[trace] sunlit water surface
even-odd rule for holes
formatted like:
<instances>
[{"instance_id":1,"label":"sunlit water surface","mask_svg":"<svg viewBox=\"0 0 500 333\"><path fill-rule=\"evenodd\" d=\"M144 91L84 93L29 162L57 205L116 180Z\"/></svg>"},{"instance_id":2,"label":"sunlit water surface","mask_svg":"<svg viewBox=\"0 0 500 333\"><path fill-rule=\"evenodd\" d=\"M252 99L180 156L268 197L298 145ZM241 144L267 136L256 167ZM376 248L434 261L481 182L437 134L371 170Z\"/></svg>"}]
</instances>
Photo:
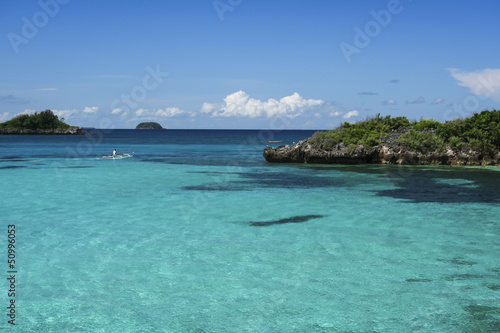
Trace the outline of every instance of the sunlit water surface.
<instances>
[{"instance_id":1,"label":"sunlit water surface","mask_svg":"<svg viewBox=\"0 0 500 333\"><path fill-rule=\"evenodd\" d=\"M89 136L0 136L0 220L3 228L4 268L7 272L7 225L16 224L17 285L15 330L24 332L500 332L500 169L456 167L280 165L266 163L261 154L269 140L282 140L285 145L311 136L311 131L183 131L95 130ZM119 153L132 153L134 157L120 160L100 159L116 148ZM4 309L9 304L7 279L0 285ZM11 328L4 314L0 327Z\"/></svg>"}]
</instances>

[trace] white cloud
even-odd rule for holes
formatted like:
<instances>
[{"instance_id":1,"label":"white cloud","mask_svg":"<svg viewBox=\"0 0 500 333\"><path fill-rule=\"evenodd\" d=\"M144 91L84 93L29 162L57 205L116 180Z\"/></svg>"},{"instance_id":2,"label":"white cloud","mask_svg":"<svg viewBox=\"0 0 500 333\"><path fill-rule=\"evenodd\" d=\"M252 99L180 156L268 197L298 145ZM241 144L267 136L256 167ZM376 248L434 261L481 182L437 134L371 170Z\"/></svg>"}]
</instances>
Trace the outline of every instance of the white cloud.
<instances>
[{"instance_id":1,"label":"white cloud","mask_svg":"<svg viewBox=\"0 0 500 333\"><path fill-rule=\"evenodd\" d=\"M385 105L395 105L397 104L395 100L393 99L390 99L382 101L382 104Z\"/></svg>"},{"instance_id":2,"label":"white cloud","mask_svg":"<svg viewBox=\"0 0 500 333\"><path fill-rule=\"evenodd\" d=\"M159 109L155 111L150 111L146 109L139 109L135 111L135 115L138 117L161 118L169 118L182 115L194 115L192 114L194 113L185 111L177 107L168 107L164 109Z\"/></svg>"},{"instance_id":3,"label":"white cloud","mask_svg":"<svg viewBox=\"0 0 500 333\"><path fill-rule=\"evenodd\" d=\"M99 108L95 106L93 107L85 107L83 110L84 113L97 113L98 109Z\"/></svg>"},{"instance_id":4,"label":"white cloud","mask_svg":"<svg viewBox=\"0 0 500 333\"><path fill-rule=\"evenodd\" d=\"M116 108L112 110L111 114L115 115L119 115L121 118L125 118L125 117L128 113L128 112L123 110L120 108Z\"/></svg>"},{"instance_id":5,"label":"white cloud","mask_svg":"<svg viewBox=\"0 0 500 333\"><path fill-rule=\"evenodd\" d=\"M201 110L202 113L209 113L213 117L245 117L252 118L265 117L269 118L280 115L290 118L295 118L301 115L306 111L313 108L318 107L324 104L323 100L304 99L297 93L284 97L279 100L271 99L264 101L252 98L243 91L239 91L226 97L223 104L204 103Z\"/></svg>"},{"instance_id":6,"label":"white cloud","mask_svg":"<svg viewBox=\"0 0 500 333\"><path fill-rule=\"evenodd\" d=\"M440 104L444 103L444 99L440 98L437 98L430 103L434 105L436 104Z\"/></svg>"},{"instance_id":7,"label":"white cloud","mask_svg":"<svg viewBox=\"0 0 500 333\"><path fill-rule=\"evenodd\" d=\"M406 101L405 104L420 104L425 103L426 100L425 99L423 96L418 97L416 100L409 102L411 101Z\"/></svg>"},{"instance_id":8,"label":"white cloud","mask_svg":"<svg viewBox=\"0 0 500 333\"><path fill-rule=\"evenodd\" d=\"M4 114L0 114L0 122L2 122L6 121L10 119L10 115L9 117L10 114L7 112L2 113Z\"/></svg>"},{"instance_id":9,"label":"white cloud","mask_svg":"<svg viewBox=\"0 0 500 333\"><path fill-rule=\"evenodd\" d=\"M449 68L450 73L453 78L457 80L459 85L469 88L471 92L476 95L488 97L496 101L500 101L500 69L493 69L489 68L472 72L468 72L453 68Z\"/></svg>"},{"instance_id":10,"label":"white cloud","mask_svg":"<svg viewBox=\"0 0 500 333\"><path fill-rule=\"evenodd\" d=\"M63 118L66 120L69 118L73 115L77 113L77 110L73 109L74 110L52 110L53 113L59 117L59 119Z\"/></svg>"},{"instance_id":11,"label":"white cloud","mask_svg":"<svg viewBox=\"0 0 500 333\"><path fill-rule=\"evenodd\" d=\"M164 117L168 118L173 117L179 115L185 114L187 112L177 107L168 107L164 109L158 109L158 110L154 112L155 116Z\"/></svg>"},{"instance_id":12,"label":"white cloud","mask_svg":"<svg viewBox=\"0 0 500 333\"><path fill-rule=\"evenodd\" d=\"M21 112L16 114L15 117L22 115L29 115L34 113L38 111L27 109L25 109L25 110Z\"/></svg>"},{"instance_id":13,"label":"white cloud","mask_svg":"<svg viewBox=\"0 0 500 333\"><path fill-rule=\"evenodd\" d=\"M343 116L344 119L348 119L352 117L356 117L359 116L359 112L357 110L354 110L350 111Z\"/></svg>"},{"instance_id":14,"label":"white cloud","mask_svg":"<svg viewBox=\"0 0 500 333\"><path fill-rule=\"evenodd\" d=\"M333 112L329 113L329 116L332 117L340 116L342 113L338 111Z\"/></svg>"},{"instance_id":15,"label":"white cloud","mask_svg":"<svg viewBox=\"0 0 500 333\"><path fill-rule=\"evenodd\" d=\"M208 103L207 102L203 103L201 111L203 113L209 113L213 112L217 109L217 105L212 103Z\"/></svg>"}]
</instances>

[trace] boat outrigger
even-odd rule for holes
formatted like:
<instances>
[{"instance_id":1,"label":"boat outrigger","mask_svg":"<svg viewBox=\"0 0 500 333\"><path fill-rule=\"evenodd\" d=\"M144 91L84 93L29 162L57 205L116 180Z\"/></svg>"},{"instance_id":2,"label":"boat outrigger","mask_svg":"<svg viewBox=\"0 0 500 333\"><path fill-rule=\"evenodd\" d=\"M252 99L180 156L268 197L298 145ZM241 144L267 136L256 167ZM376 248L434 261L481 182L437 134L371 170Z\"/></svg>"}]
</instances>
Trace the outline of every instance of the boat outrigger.
<instances>
[{"instance_id":1,"label":"boat outrigger","mask_svg":"<svg viewBox=\"0 0 500 333\"><path fill-rule=\"evenodd\" d=\"M107 155L101 157L104 159L119 159L128 158L134 156L131 154L117 154L113 155Z\"/></svg>"}]
</instances>

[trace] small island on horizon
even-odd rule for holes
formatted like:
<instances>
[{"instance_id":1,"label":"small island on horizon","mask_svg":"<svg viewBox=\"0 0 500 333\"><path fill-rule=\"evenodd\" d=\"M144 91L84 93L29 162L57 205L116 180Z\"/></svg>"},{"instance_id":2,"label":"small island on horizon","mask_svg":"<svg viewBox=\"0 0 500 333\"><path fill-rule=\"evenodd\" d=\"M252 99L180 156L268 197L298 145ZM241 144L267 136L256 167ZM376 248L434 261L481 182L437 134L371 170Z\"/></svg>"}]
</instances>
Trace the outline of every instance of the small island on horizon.
<instances>
[{"instance_id":1,"label":"small island on horizon","mask_svg":"<svg viewBox=\"0 0 500 333\"><path fill-rule=\"evenodd\" d=\"M500 111L494 110L490 111L486 110L465 119L460 118L443 123L433 120L410 121L405 117L377 116L355 124L344 123L334 130L323 132L316 132L313 136L292 145L284 145L274 148L269 146L265 148L263 155L268 162L281 163L342 164L369 164L434 165L500 166Z\"/></svg>"},{"instance_id":2,"label":"small island on horizon","mask_svg":"<svg viewBox=\"0 0 500 333\"><path fill-rule=\"evenodd\" d=\"M0 123L0 135L85 135L81 127L68 125L64 122L64 118L60 119L52 111L47 109L46 111L36 112L33 114L25 114L19 115L8 121Z\"/></svg>"},{"instance_id":3,"label":"small island on horizon","mask_svg":"<svg viewBox=\"0 0 500 333\"><path fill-rule=\"evenodd\" d=\"M136 129L164 129L159 123L155 122L142 122L136 126Z\"/></svg>"}]
</instances>

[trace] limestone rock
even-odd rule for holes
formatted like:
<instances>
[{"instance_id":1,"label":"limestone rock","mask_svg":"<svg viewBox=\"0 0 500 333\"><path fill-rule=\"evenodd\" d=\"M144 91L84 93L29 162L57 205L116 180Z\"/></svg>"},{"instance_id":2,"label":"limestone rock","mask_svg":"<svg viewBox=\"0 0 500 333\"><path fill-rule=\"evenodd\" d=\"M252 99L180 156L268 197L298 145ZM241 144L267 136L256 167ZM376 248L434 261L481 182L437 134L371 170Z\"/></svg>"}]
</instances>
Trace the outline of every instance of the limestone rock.
<instances>
[{"instance_id":1,"label":"limestone rock","mask_svg":"<svg viewBox=\"0 0 500 333\"><path fill-rule=\"evenodd\" d=\"M500 153L497 149L488 155L473 151L462 151L454 150L448 146L444 152L432 152L424 153L412 150L405 146L395 141L406 130L400 129L394 131L386 138L382 139L380 144L371 148L367 149L361 145L356 147L341 143L335 145L331 148L327 142L318 142L310 139L304 140L292 145L284 145L274 148L269 146L265 148L263 155L267 162L282 163L306 163L329 164L365 164L369 163L384 164L415 165L464 165L468 166L493 165L500 165Z\"/></svg>"}]
</instances>

